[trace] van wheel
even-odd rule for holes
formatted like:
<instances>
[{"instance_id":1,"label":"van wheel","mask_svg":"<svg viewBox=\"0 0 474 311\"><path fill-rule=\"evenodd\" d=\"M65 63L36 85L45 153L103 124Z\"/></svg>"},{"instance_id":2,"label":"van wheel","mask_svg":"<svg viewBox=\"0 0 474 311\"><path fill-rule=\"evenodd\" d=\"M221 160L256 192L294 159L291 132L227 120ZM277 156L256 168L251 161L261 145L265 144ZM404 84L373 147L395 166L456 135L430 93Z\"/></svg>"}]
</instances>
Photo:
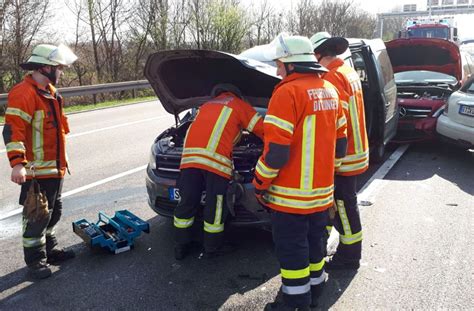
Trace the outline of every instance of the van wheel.
<instances>
[{"instance_id":1,"label":"van wheel","mask_svg":"<svg viewBox=\"0 0 474 311\"><path fill-rule=\"evenodd\" d=\"M385 152L385 144L381 143L374 148L371 154L370 160L374 163L380 163L383 161Z\"/></svg>"}]
</instances>

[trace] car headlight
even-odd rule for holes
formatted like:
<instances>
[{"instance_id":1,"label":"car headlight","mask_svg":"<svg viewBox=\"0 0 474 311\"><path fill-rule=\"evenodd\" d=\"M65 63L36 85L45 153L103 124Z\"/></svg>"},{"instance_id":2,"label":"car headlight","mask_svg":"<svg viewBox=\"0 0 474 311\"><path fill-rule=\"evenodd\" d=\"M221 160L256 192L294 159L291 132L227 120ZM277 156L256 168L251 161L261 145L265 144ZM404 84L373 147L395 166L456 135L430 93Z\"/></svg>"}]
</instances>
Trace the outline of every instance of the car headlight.
<instances>
[{"instance_id":1,"label":"car headlight","mask_svg":"<svg viewBox=\"0 0 474 311\"><path fill-rule=\"evenodd\" d=\"M156 168L156 153L154 152L156 144L153 144L150 151L149 165L152 170L155 170Z\"/></svg>"}]
</instances>

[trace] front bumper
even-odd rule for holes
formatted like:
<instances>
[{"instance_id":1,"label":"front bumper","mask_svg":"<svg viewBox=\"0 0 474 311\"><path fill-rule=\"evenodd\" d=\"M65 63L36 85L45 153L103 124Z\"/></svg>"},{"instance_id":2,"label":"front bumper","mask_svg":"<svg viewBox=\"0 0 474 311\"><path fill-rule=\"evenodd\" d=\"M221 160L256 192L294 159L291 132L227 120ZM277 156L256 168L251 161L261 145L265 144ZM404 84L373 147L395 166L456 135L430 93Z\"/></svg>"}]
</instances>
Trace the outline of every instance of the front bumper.
<instances>
[{"instance_id":1,"label":"front bumper","mask_svg":"<svg viewBox=\"0 0 474 311\"><path fill-rule=\"evenodd\" d=\"M230 225L239 226L243 226L266 227L270 225L270 215L265 208L262 207L255 198L253 185L249 183L241 185L239 193L236 197L236 202L230 216ZM146 185L148 196L148 205L157 213L165 217L172 218L174 214L174 210L177 205L177 201L169 200L169 187L176 187L176 180L157 176L148 165L146 177ZM196 217L199 219L203 216L200 212Z\"/></svg>"},{"instance_id":2,"label":"front bumper","mask_svg":"<svg viewBox=\"0 0 474 311\"><path fill-rule=\"evenodd\" d=\"M441 115L438 120L436 127L436 131L441 135L457 142L459 145L464 146L469 148L474 146L474 127L466 126L452 121L451 119L444 115Z\"/></svg>"},{"instance_id":3,"label":"front bumper","mask_svg":"<svg viewBox=\"0 0 474 311\"><path fill-rule=\"evenodd\" d=\"M435 131L437 118L431 117L426 117L426 118L415 120L400 120L398 124L397 131L396 135L392 141L396 143L409 143L414 142L427 141L432 140L436 138Z\"/></svg>"}]
</instances>

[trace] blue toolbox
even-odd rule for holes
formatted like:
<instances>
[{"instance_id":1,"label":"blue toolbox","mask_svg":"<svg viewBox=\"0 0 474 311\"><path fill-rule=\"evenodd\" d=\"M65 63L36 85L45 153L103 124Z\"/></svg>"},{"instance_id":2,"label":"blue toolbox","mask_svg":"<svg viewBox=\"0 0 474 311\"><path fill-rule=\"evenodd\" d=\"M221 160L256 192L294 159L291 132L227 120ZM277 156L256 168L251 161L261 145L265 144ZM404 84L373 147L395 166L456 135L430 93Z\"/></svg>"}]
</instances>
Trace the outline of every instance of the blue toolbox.
<instances>
[{"instance_id":1,"label":"blue toolbox","mask_svg":"<svg viewBox=\"0 0 474 311\"><path fill-rule=\"evenodd\" d=\"M130 250L134 243L134 239L142 234L141 232L149 233L149 224L127 210L123 210L119 211L116 211L114 217L110 217L101 211L98 215L100 217L96 223L92 223L84 219L79 220L72 223L73 227L73 231L92 247L96 246L107 249L116 254Z\"/></svg>"}]
</instances>

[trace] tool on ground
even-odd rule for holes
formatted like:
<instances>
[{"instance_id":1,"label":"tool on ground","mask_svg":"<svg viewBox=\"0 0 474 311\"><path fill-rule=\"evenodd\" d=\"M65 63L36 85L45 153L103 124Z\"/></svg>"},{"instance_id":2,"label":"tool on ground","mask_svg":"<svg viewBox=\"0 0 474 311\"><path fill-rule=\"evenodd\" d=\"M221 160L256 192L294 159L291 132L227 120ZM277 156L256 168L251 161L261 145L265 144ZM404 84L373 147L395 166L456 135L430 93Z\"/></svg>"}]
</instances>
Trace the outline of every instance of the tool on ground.
<instances>
[{"instance_id":1,"label":"tool on ground","mask_svg":"<svg viewBox=\"0 0 474 311\"><path fill-rule=\"evenodd\" d=\"M141 235L141 232L149 233L149 224L132 213L127 210L119 210L121 211L116 211L114 217L110 217L103 212L98 213L99 218L96 223L92 223L84 219L79 220L72 223L73 227L73 231L92 247L99 247L107 249L115 254L127 251L133 247L135 238Z\"/></svg>"}]
</instances>

